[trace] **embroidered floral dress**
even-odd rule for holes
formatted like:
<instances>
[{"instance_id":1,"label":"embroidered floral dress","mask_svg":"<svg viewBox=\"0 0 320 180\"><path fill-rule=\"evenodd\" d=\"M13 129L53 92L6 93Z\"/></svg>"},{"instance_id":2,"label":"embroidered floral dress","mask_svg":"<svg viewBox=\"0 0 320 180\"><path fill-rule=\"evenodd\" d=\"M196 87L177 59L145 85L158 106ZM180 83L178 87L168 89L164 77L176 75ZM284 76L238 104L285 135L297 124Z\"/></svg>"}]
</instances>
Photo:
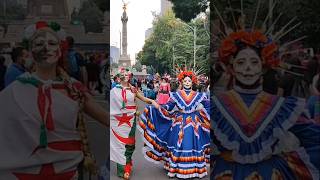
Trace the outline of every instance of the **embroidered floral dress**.
<instances>
[{"instance_id":1,"label":"embroidered floral dress","mask_svg":"<svg viewBox=\"0 0 320 180\"><path fill-rule=\"evenodd\" d=\"M166 105L162 105L159 110L152 106L147 106L141 116L141 120L139 122L141 132L142 131L145 144L144 150L145 156L150 161L155 162L164 161L164 167L168 172L168 176L172 177L185 178L204 177L207 173L207 162L209 162L210 132L209 116L207 112L209 108L209 102L205 94L193 91L179 90L179 91L170 93L170 100Z\"/></svg>"},{"instance_id":2,"label":"embroidered floral dress","mask_svg":"<svg viewBox=\"0 0 320 180\"><path fill-rule=\"evenodd\" d=\"M253 90L245 90L235 87L235 89L221 94L218 96L213 95L212 100L212 104L211 137L213 141L211 161L213 165L211 173L211 179L248 179L271 180L275 179L306 180L319 179L320 155L320 127L311 122L304 113L305 109L305 104L304 100L298 98L292 97L285 98L276 96L263 92L261 88Z\"/></svg>"}]
</instances>

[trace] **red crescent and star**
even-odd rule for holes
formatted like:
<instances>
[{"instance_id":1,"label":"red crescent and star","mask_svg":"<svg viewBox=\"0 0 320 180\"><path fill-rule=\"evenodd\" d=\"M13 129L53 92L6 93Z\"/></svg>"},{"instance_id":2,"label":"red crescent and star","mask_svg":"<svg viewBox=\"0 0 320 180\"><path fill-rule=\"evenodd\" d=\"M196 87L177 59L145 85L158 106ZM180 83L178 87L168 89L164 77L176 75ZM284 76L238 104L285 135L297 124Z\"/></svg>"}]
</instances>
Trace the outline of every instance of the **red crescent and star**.
<instances>
[{"instance_id":1,"label":"red crescent and star","mask_svg":"<svg viewBox=\"0 0 320 180\"><path fill-rule=\"evenodd\" d=\"M119 121L118 126L118 127L124 124L126 124L130 127L132 127L132 123L131 125L130 120L134 117L132 116L128 116L127 113L123 113L123 115L121 116L113 116ZM112 131L116 138L121 142L128 145L132 145L135 144L135 138L133 137L129 137L127 138L123 137L117 133L112 129Z\"/></svg>"}]
</instances>

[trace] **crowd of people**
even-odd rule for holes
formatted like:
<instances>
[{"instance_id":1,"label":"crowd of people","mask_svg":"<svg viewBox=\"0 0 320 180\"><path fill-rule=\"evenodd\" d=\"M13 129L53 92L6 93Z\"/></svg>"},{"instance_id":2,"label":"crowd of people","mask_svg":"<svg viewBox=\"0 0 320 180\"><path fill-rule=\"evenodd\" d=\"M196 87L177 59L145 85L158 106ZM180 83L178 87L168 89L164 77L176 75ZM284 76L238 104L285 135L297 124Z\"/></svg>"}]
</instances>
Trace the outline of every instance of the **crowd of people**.
<instances>
[{"instance_id":1,"label":"crowd of people","mask_svg":"<svg viewBox=\"0 0 320 180\"><path fill-rule=\"evenodd\" d=\"M179 82L178 78L174 76L172 78L169 74L165 73L161 76L157 73L144 78L138 78L133 76L130 81L130 84L136 88L143 93L144 96L157 101L160 105L165 104L167 103L170 97L170 92L175 92L182 89L182 85L181 82ZM196 78L198 79L198 83L197 84L193 84L192 88L194 91L203 92L207 94L208 97L210 93L209 86L209 77L203 74L204 75L200 75ZM115 74L110 80L111 88L115 87L118 83L119 85L120 79L119 74Z\"/></svg>"},{"instance_id":2,"label":"crowd of people","mask_svg":"<svg viewBox=\"0 0 320 180\"><path fill-rule=\"evenodd\" d=\"M109 73L108 70L109 61L108 60L108 53L98 52L89 52L77 51L74 46L74 39L71 35L66 38L66 45L68 48L66 51L66 60L63 66L67 73L72 77L81 82L89 89L91 94L94 95L105 94L106 86L106 74ZM35 63L32 54L28 51L27 47L17 46L18 47L13 47L11 52L9 53L11 58L7 59L3 56L0 55L0 66L1 70L0 75L0 91L15 81L18 77L26 72L33 73L35 70Z\"/></svg>"},{"instance_id":3,"label":"crowd of people","mask_svg":"<svg viewBox=\"0 0 320 180\"><path fill-rule=\"evenodd\" d=\"M132 172L133 162L132 155L135 149L135 131L137 127L141 132L145 146L142 147L144 155L147 159L156 163L163 161L165 169L169 177L188 178L204 177L208 174L207 163L209 163L210 141L210 118L209 113L210 103L207 91L208 81L208 77L197 75L192 70L185 67L177 69L177 74L172 78L166 74L162 76L156 74L152 77L139 80L135 78L128 68L121 67L118 72L113 78L112 87L110 94L110 160L117 164L117 176L126 179L130 179ZM137 98L148 104L140 116L137 112Z\"/></svg>"}]
</instances>

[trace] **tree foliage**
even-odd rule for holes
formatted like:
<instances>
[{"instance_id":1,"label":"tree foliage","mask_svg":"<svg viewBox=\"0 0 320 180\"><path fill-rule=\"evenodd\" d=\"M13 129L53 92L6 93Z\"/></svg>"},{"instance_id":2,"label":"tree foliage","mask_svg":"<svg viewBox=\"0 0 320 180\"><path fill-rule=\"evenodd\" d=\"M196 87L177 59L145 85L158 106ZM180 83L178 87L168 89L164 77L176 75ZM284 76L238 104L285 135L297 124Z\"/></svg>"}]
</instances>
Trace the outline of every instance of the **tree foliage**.
<instances>
[{"instance_id":1,"label":"tree foliage","mask_svg":"<svg viewBox=\"0 0 320 180\"><path fill-rule=\"evenodd\" d=\"M266 25L266 29L270 28L271 23L275 21L280 14L281 14L273 29L273 32L277 32L288 23L292 18L297 17L289 27L290 27L302 21L301 25L296 28L290 32L280 39L280 43L285 42L296 39L305 35L307 36L307 39L303 40L304 46L308 47L312 47L316 49L320 49L320 37L318 36L320 32L320 1L316 0L310 0L306 1L302 0L282 0L278 1L273 11L271 20L267 21ZM211 13L211 19L221 21L216 10L217 9L220 14L223 18L226 24L233 29L235 29L233 17L236 19L240 16L241 8L241 1L235 0L215 0L211 5L210 9ZM259 1L255 0L243 0L243 11L246 16L247 28L251 28L252 23L255 16L257 5ZM262 1L261 2L256 21L255 26L263 29L262 25L265 19L269 12L269 1ZM213 29L217 28L217 24L215 24ZM220 22L220 30L222 26L222 22ZM277 0L273 0L274 3Z\"/></svg>"},{"instance_id":2,"label":"tree foliage","mask_svg":"<svg viewBox=\"0 0 320 180\"><path fill-rule=\"evenodd\" d=\"M135 63L132 67L136 69L136 71L137 71L141 72L142 70L142 66L141 62L136 62L138 63Z\"/></svg>"},{"instance_id":3,"label":"tree foliage","mask_svg":"<svg viewBox=\"0 0 320 180\"><path fill-rule=\"evenodd\" d=\"M197 19L193 22L186 24L182 21L176 18L174 13L170 11L163 16L156 17L153 24L153 33L150 38L145 41L145 44L141 52L139 52L137 58L140 63L155 68L156 71L160 73L172 73L175 65L186 65L192 68L193 62L194 38L193 29L196 28L196 43L197 47L196 56L196 64L199 68L201 66L206 67L206 61L208 60L209 42L209 35L204 25L207 20L203 19ZM208 72L208 71L205 67L205 71Z\"/></svg>"},{"instance_id":4,"label":"tree foliage","mask_svg":"<svg viewBox=\"0 0 320 180\"><path fill-rule=\"evenodd\" d=\"M103 13L99 8L95 2L91 1L87 1L83 2L79 11L77 15L76 13L73 18L82 22L85 28L86 32L102 32L103 28L102 24L104 16L103 17Z\"/></svg>"},{"instance_id":5,"label":"tree foliage","mask_svg":"<svg viewBox=\"0 0 320 180\"><path fill-rule=\"evenodd\" d=\"M110 1L104 0L93 0L95 3L99 8L102 12L109 11L110 11Z\"/></svg>"},{"instance_id":6,"label":"tree foliage","mask_svg":"<svg viewBox=\"0 0 320 180\"><path fill-rule=\"evenodd\" d=\"M23 6L19 4L15 1L9 1L7 0L6 2L2 1L0 3L0 23L3 25L7 23L8 21L17 20L23 20L27 14L27 9L23 7Z\"/></svg>"},{"instance_id":7,"label":"tree foliage","mask_svg":"<svg viewBox=\"0 0 320 180\"><path fill-rule=\"evenodd\" d=\"M186 22L188 22L192 19L196 17L199 13L204 12L208 8L208 4L209 0L169 0L172 2L173 6L173 10L176 15L176 17Z\"/></svg>"}]
</instances>

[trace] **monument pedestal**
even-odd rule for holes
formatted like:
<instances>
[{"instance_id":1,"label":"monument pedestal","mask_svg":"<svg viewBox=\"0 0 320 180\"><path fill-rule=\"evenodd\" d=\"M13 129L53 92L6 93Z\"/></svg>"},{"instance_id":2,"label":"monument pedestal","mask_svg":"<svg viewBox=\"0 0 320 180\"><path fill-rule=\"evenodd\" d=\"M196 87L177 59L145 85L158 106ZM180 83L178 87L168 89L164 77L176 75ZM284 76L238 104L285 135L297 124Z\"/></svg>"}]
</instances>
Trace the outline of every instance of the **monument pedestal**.
<instances>
[{"instance_id":1,"label":"monument pedestal","mask_svg":"<svg viewBox=\"0 0 320 180\"><path fill-rule=\"evenodd\" d=\"M132 66L131 65L131 61L129 56L127 55L121 55L119 59L119 66L128 67Z\"/></svg>"},{"instance_id":2,"label":"monument pedestal","mask_svg":"<svg viewBox=\"0 0 320 180\"><path fill-rule=\"evenodd\" d=\"M24 30L30 25L35 23L38 21L43 20L48 22L52 21L56 22L61 25L61 28L65 31L67 36L72 35L75 41L76 47L90 51L94 51L98 49L104 51L109 48L109 22L106 18L104 22L105 30L101 33L86 33L83 25L76 25L70 24L70 20L67 3L68 0L28 0L27 16L24 20L14 21L9 22L6 33L3 31L3 27L0 26L0 48L10 47L14 46L11 44L20 44L23 39ZM108 17L106 12L105 18Z\"/></svg>"}]
</instances>

